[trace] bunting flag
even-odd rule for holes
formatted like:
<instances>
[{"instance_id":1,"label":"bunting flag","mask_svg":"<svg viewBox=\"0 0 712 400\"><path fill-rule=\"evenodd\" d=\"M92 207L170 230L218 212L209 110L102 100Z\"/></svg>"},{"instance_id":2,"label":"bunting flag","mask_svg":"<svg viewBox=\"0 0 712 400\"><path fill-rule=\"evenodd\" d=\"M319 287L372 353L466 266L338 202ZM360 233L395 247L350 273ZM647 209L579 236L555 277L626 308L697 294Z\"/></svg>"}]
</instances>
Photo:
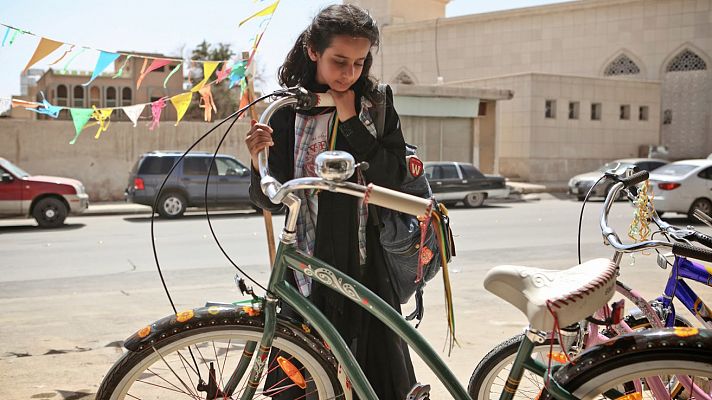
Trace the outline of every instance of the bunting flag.
<instances>
[{"instance_id":1,"label":"bunting flag","mask_svg":"<svg viewBox=\"0 0 712 400\"><path fill-rule=\"evenodd\" d=\"M128 55L121 66L118 70L116 74L112 77L112 79L117 78L122 76L123 72L123 71L129 60L133 57L132 55Z\"/></svg>"},{"instance_id":2,"label":"bunting flag","mask_svg":"<svg viewBox=\"0 0 712 400\"><path fill-rule=\"evenodd\" d=\"M58 59L48 65L51 65L49 66L57 64L60 61L75 48L75 45L70 45L70 46Z\"/></svg>"},{"instance_id":3,"label":"bunting flag","mask_svg":"<svg viewBox=\"0 0 712 400\"><path fill-rule=\"evenodd\" d=\"M93 110L91 117L96 120L96 124L100 125L95 135L95 139L99 139L101 133L107 130L110 122L110 117L112 113L113 109L110 108L98 109L94 106L92 106Z\"/></svg>"},{"instance_id":4,"label":"bunting flag","mask_svg":"<svg viewBox=\"0 0 712 400\"><path fill-rule=\"evenodd\" d=\"M64 43L56 41L42 37L33 55L25 67L22 72L26 71L32 66L44 58L63 45Z\"/></svg>"},{"instance_id":5,"label":"bunting flag","mask_svg":"<svg viewBox=\"0 0 712 400\"><path fill-rule=\"evenodd\" d=\"M203 79L191 89L191 92L196 92L200 90L207 82L210 77L216 69L219 64L219 61L213 61L211 62L207 62L203 63Z\"/></svg>"},{"instance_id":6,"label":"bunting flag","mask_svg":"<svg viewBox=\"0 0 712 400\"><path fill-rule=\"evenodd\" d=\"M61 72L61 74L66 74L67 71L70 64L87 49L86 47L82 47L77 52L73 54L64 66Z\"/></svg>"},{"instance_id":7,"label":"bunting flag","mask_svg":"<svg viewBox=\"0 0 712 400\"><path fill-rule=\"evenodd\" d=\"M31 107L27 107L24 109L41 114L47 115L53 118L57 118L59 113L63 108L51 105L46 99L43 92L39 92L42 96L43 100L42 105L38 106Z\"/></svg>"},{"instance_id":8,"label":"bunting flag","mask_svg":"<svg viewBox=\"0 0 712 400\"><path fill-rule=\"evenodd\" d=\"M198 91L201 97L199 104L199 107L204 109L204 122L212 122L212 112L217 112L211 90L211 86L205 86Z\"/></svg>"},{"instance_id":9,"label":"bunting flag","mask_svg":"<svg viewBox=\"0 0 712 400\"><path fill-rule=\"evenodd\" d=\"M237 109L242 109L248 105L249 103L249 98L248 91L243 89L240 103ZM243 112L238 119L246 118L247 112Z\"/></svg>"},{"instance_id":10,"label":"bunting flag","mask_svg":"<svg viewBox=\"0 0 712 400\"><path fill-rule=\"evenodd\" d=\"M257 12L241 21L238 26L241 26L248 21L254 18L263 16L267 16L271 15L275 12L276 8L278 5L280 0L277 0L271 5Z\"/></svg>"},{"instance_id":11,"label":"bunting flag","mask_svg":"<svg viewBox=\"0 0 712 400\"><path fill-rule=\"evenodd\" d=\"M145 108L146 104L139 104L135 105L122 107L123 112L125 113L132 122L134 127L136 127L139 118Z\"/></svg>"},{"instance_id":12,"label":"bunting flag","mask_svg":"<svg viewBox=\"0 0 712 400\"><path fill-rule=\"evenodd\" d=\"M177 119L175 125L176 127L185 114L191 102L193 92L190 91L171 97L170 100L177 112Z\"/></svg>"},{"instance_id":13,"label":"bunting flag","mask_svg":"<svg viewBox=\"0 0 712 400\"><path fill-rule=\"evenodd\" d=\"M175 67L169 74L166 78L163 83L163 87L165 88L167 87L167 83L170 78L183 66L183 63L178 63Z\"/></svg>"},{"instance_id":14,"label":"bunting flag","mask_svg":"<svg viewBox=\"0 0 712 400\"><path fill-rule=\"evenodd\" d=\"M222 69L217 71L217 78L215 82L215 83L219 83L228 77L232 70L232 67L228 67L228 63L226 62L225 62Z\"/></svg>"},{"instance_id":15,"label":"bunting flag","mask_svg":"<svg viewBox=\"0 0 712 400\"><path fill-rule=\"evenodd\" d=\"M78 138L82 130L91 117L94 111L93 109L81 108L71 108L70 113L72 117L76 132L75 137L68 143L74 144Z\"/></svg>"},{"instance_id":16,"label":"bunting flag","mask_svg":"<svg viewBox=\"0 0 712 400\"><path fill-rule=\"evenodd\" d=\"M97 77L112 63L120 56L120 54L101 51L94 70L91 77L89 81L81 85L83 86L87 86Z\"/></svg>"},{"instance_id":17,"label":"bunting flag","mask_svg":"<svg viewBox=\"0 0 712 400\"><path fill-rule=\"evenodd\" d=\"M41 104L34 102L27 101L18 99L11 99L11 107L13 108L17 107L32 108L36 108L40 106Z\"/></svg>"},{"instance_id":18,"label":"bunting flag","mask_svg":"<svg viewBox=\"0 0 712 400\"><path fill-rule=\"evenodd\" d=\"M159 126L160 117L163 109L166 107L165 99L162 98L158 100L151 103L152 120L149 126L149 130L153 130Z\"/></svg>"},{"instance_id":19,"label":"bunting flag","mask_svg":"<svg viewBox=\"0 0 712 400\"><path fill-rule=\"evenodd\" d=\"M9 27L7 27L4 35L3 38L1 46L4 47L9 34L13 29Z\"/></svg>"},{"instance_id":20,"label":"bunting flag","mask_svg":"<svg viewBox=\"0 0 712 400\"><path fill-rule=\"evenodd\" d=\"M229 88L232 89L236 83L240 81L244 78L246 69L244 61L240 61L233 65L231 70Z\"/></svg>"},{"instance_id":21,"label":"bunting flag","mask_svg":"<svg viewBox=\"0 0 712 400\"><path fill-rule=\"evenodd\" d=\"M148 60L147 58L143 65L142 69L141 74L137 81L136 86L137 90L140 87L143 80L147 75L149 73L152 71L162 67L170 63L172 60L164 59L153 59L153 60L148 68L146 68L146 64Z\"/></svg>"}]
</instances>

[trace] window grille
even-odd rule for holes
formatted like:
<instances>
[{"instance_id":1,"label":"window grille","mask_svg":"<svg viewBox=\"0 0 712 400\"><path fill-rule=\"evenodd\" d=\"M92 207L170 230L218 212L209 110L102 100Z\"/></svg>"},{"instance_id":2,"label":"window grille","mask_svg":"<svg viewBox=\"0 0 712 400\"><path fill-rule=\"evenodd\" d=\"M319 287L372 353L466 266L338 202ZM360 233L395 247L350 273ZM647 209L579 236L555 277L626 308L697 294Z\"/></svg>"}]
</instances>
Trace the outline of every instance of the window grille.
<instances>
[{"instance_id":1,"label":"window grille","mask_svg":"<svg viewBox=\"0 0 712 400\"><path fill-rule=\"evenodd\" d=\"M705 61L695 53L687 49L685 49L672 59L666 68L666 72L690 71L707 70Z\"/></svg>"},{"instance_id":2,"label":"window grille","mask_svg":"<svg viewBox=\"0 0 712 400\"><path fill-rule=\"evenodd\" d=\"M628 57L626 55L622 54L610 63L606 68L604 72L604 76L629 75L635 75L640 73L640 70L636 63Z\"/></svg>"}]
</instances>

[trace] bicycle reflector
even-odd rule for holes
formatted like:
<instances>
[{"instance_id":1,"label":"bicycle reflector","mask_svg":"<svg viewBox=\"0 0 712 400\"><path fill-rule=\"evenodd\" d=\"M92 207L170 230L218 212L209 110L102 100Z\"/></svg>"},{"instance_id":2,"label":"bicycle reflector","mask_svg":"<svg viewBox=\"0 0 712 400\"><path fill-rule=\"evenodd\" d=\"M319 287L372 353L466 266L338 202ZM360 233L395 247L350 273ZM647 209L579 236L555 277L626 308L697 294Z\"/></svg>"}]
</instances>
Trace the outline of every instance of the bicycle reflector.
<instances>
[{"instance_id":1,"label":"bicycle reflector","mask_svg":"<svg viewBox=\"0 0 712 400\"><path fill-rule=\"evenodd\" d=\"M673 190L681 186L681 184L680 183L672 182L660 182L658 185L659 188L663 190Z\"/></svg>"},{"instance_id":2,"label":"bicycle reflector","mask_svg":"<svg viewBox=\"0 0 712 400\"><path fill-rule=\"evenodd\" d=\"M304 389L306 388L306 382L303 376L299 370L292 362L281 356L277 357L277 361L280 367L294 384L296 384L299 388Z\"/></svg>"}]
</instances>

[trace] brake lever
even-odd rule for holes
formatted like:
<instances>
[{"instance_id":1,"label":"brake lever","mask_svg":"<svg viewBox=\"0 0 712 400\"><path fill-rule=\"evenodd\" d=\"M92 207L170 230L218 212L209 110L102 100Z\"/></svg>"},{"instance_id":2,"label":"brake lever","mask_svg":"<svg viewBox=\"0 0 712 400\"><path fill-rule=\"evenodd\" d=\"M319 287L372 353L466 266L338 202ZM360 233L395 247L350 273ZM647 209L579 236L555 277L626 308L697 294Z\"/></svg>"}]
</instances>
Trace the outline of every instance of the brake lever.
<instances>
[{"instance_id":1,"label":"brake lever","mask_svg":"<svg viewBox=\"0 0 712 400\"><path fill-rule=\"evenodd\" d=\"M693 212L693 216L697 218L700 221L709 227L712 228L712 217L711 217L702 211L696 208Z\"/></svg>"}]
</instances>

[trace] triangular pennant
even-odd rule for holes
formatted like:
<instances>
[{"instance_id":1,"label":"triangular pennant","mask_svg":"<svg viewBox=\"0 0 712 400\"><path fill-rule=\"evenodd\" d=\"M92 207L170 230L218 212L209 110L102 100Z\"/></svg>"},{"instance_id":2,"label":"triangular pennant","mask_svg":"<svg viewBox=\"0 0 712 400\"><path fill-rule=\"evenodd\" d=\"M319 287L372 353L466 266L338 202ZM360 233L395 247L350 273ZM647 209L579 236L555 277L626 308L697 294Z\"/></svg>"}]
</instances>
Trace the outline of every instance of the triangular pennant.
<instances>
[{"instance_id":1,"label":"triangular pennant","mask_svg":"<svg viewBox=\"0 0 712 400\"><path fill-rule=\"evenodd\" d=\"M142 82L146 75L152 71L162 67L170 63L172 60L162 59L153 59L149 67L143 70L142 71L140 76L137 81L136 86L137 90L139 88ZM145 61L144 64L145 66Z\"/></svg>"},{"instance_id":2,"label":"triangular pennant","mask_svg":"<svg viewBox=\"0 0 712 400\"><path fill-rule=\"evenodd\" d=\"M212 122L212 113L217 111L211 90L211 86L209 85L200 89L199 93L201 97L199 104L199 108L204 108L204 122Z\"/></svg>"},{"instance_id":3,"label":"triangular pennant","mask_svg":"<svg viewBox=\"0 0 712 400\"><path fill-rule=\"evenodd\" d=\"M243 90L240 103L238 107L238 109L242 109L246 107L249 103L249 98L247 90ZM242 119L242 118L246 117L247 113L243 112L238 119Z\"/></svg>"},{"instance_id":4,"label":"triangular pennant","mask_svg":"<svg viewBox=\"0 0 712 400\"><path fill-rule=\"evenodd\" d=\"M157 127L159 126L161 113L162 113L162 109L166 107L165 98L160 98L160 99L151 103L152 120L149 126L149 130L153 131Z\"/></svg>"},{"instance_id":5,"label":"triangular pennant","mask_svg":"<svg viewBox=\"0 0 712 400\"><path fill-rule=\"evenodd\" d=\"M23 70L23 72L27 71L29 68L50 54L58 48L62 46L64 43L56 41L42 37L33 55L26 66Z\"/></svg>"},{"instance_id":6,"label":"triangular pennant","mask_svg":"<svg viewBox=\"0 0 712 400\"><path fill-rule=\"evenodd\" d=\"M203 80L194 86L191 90L191 92L195 92L200 90L206 83L210 77L216 69L220 62L218 61L207 61L203 63Z\"/></svg>"},{"instance_id":7,"label":"triangular pennant","mask_svg":"<svg viewBox=\"0 0 712 400\"><path fill-rule=\"evenodd\" d=\"M74 144L78 138L82 130L91 117L93 113L93 109L83 108L70 108L70 113L72 117L75 128L76 133L74 138L70 142L70 144Z\"/></svg>"},{"instance_id":8,"label":"triangular pennant","mask_svg":"<svg viewBox=\"0 0 712 400\"><path fill-rule=\"evenodd\" d=\"M58 118L58 114L62 109L62 107L55 106L49 103L46 99L43 92L39 91L43 99L42 105L38 107L36 106L31 107L27 107L26 110L27 110L41 114L47 115L53 118Z\"/></svg>"},{"instance_id":9,"label":"triangular pennant","mask_svg":"<svg viewBox=\"0 0 712 400\"><path fill-rule=\"evenodd\" d=\"M177 112L177 119L175 125L176 127L179 122L185 114L190 104L192 97L193 92L187 92L174 96L170 98L171 103L173 104Z\"/></svg>"},{"instance_id":10,"label":"triangular pennant","mask_svg":"<svg viewBox=\"0 0 712 400\"><path fill-rule=\"evenodd\" d=\"M101 133L107 131L110 121L110 117L113 111L113 108L98 109L94 106L92 106L94 111L92 114L92 118L94 118L99 127L95 135L95 139L99 139Z\"/></svg>"},{"instance_id":11,"label":"triangular pennant","mask_svg":"<svg viewBox=\"0 0 712 400\"><path fill-rule=\"evenodd\" d=\"M92 75L89 81L81 85L84 86L88 86L95 78L99 76L104 69L105 69L120 56L120 54L101 51L94 70Z\"/></svg>"},{"instance_id":12,"label":"triangular pennant","mask_svg":"<svg viewBox=\"0 0 712 400\"><path fill-rule=\"evenodd\" d=\"M165 88L167 87L167 83L170 78L182 67L182 61L180 64L179 62L169 74L166 78L163 83L163 87Z\"/></svg>"},{"instance_id":13,"label":"triangular pennant","mask_svg":"<svg viewBox=\"0 0 712 400\"><path fill-rule=\"evenodd\" d=\"M271 5L265 8L246 18L239 23L239 26L241 26L246 22L252 19L257 17L270 15L273 14L276 9L278 5L280 0L277 0Z\"/></svg>"},{"instance_id":14,"label":"triangular pennant","mask_svg":"<svg viewBox=\"0 0 712 400\"><path fill-rule=\"evenodd\" d=\"M146 104L138 104L136 105L122 107L123 111L133 123L133 126L136 127L137 125L138 119L142 113L145 108Z\"/></svg>"}]
</instances>

